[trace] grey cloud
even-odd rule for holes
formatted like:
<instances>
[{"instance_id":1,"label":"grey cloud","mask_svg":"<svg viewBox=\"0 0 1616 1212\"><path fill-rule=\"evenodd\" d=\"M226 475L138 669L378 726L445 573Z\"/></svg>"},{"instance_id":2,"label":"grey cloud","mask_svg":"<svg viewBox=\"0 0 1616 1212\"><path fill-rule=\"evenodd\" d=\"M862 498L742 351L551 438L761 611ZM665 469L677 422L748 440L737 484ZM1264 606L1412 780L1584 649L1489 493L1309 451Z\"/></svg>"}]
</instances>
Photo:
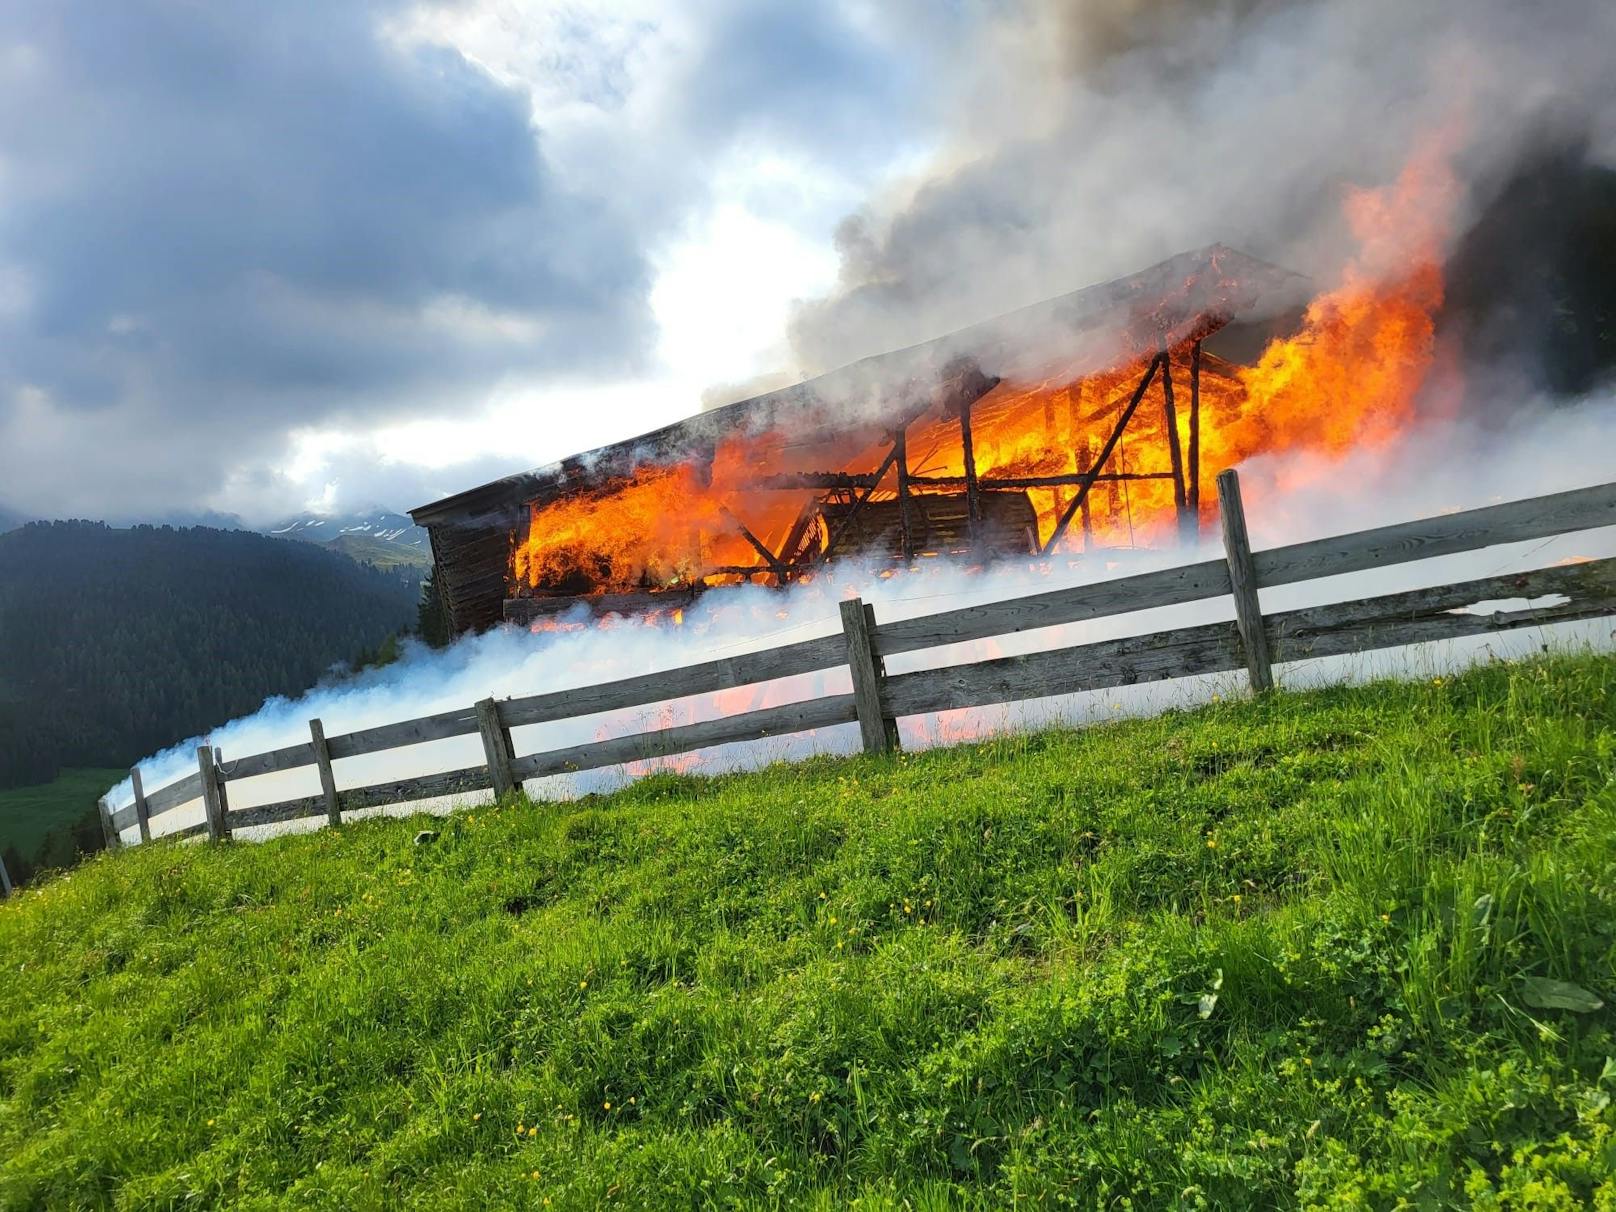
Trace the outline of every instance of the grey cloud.
<instances>
[{"instance_id":1,"label":"grey cloud","mask_svg":"<svg viewBox=\"0 0 1616 1212\"><path fill-rule=\"evenodd\" d=\"M630 123L625 112L655 21L600 28L594 15L542 13L510 63L516 76L544 76L600 118L563 156L530 127L529 98L448 49L403 50L377 31L411 9L404 0L355 3L135 0L114 5L27 0L0 13L0 404L0 499L52 512L109 513L192 506L227 480L278 509L289 484L274 464L299 426L365 426L427 411L475 416L497 379L616 377L645 367L654 341L647 255L712 199L715 173L738 143L870 170L910 138L930 97L925 83L940 31L967 18L929 21L927 38L873 10L809 0L696 6L662 106ZM344 494L373 499L390 490L374 466L335 467Z\"/></svg>"},{"instance_id":2,"label":"grey cloud","mask_svg":"<svg viewBox=\"0 0 1616 1212\"><path fill-rule=\"evenodd\" d=\"M652 335L642 244L605 199L579 196L547 164L529 122L527 99L450 51L403 52L378 33L391 5L130 2L111 6L82 2L10 5L0 23L6 63L0 79L0 268L21 286L21 299L0 310L0 432L26 424L25 401L47 401L56 421L82 424L85 469L135 496L184 501L212 488L195 451L269 452L292 427L342 417L357 420L465 400L508 371L616 369L643 361ZM147 467L140 483L121 462L95 467L98 435L129 427L169 432L172 457ZM74 496L56 469L13 463L23 442L0 454L8 498Z\"/></svg>"},{"instance_id":3,"label":"grey cloud","mask_svg":"<svg viewBox=\"0 0 1616 1212\"><path fill-rule=\"evenodd\" d=\"M741 0L717 8L706 39L683 77L678 96L685 126L697 130L739 132L777 144L796 145L831 160L884 156L906 129L906 118L919 98L923 59L903 52L898 31L856 29L845 6L818 0L787 0L763 5Z\"/></svg>"}]
</instances>

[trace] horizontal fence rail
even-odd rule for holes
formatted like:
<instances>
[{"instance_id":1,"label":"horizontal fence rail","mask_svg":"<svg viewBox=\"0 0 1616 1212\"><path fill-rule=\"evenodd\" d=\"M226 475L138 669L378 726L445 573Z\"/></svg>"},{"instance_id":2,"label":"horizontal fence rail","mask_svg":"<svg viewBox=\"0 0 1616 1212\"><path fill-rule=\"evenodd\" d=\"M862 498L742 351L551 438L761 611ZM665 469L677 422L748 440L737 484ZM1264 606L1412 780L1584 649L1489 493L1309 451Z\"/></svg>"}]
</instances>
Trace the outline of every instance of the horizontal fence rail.
<instances>
[{"instance_id":1,"label":"horizontal fence rail","mask_svg":"<svg viewBox=\"0 0 1616 1212\"><path fill-rule=\"evenodd\" d=\"M103 828L112 847L130 827L150 841L151 820L201 799L205 820L160 836L227 838L232 829L324 816L335 826L344 814L419 800L491 791L502 797L530 779L615 766L726 745L857 723L867 753L889 752L897 746L897 718L1244 669L1255 692L1272 685L1271 665L1616 614L1616 559L1595 560L1264 615L1259 590L1616 525L1616 483L1257 551L1250 550L1236 473L1218 477L1226 558L883 623L859 600L842 603L842 632L680 668L533 696L501 700L326 737L322 721L311 720L309 741L226 761L216 749L201 747L197 770L147 794L138 769L131 771L132 801L116 808L101 800ZM662 703L837 668L849 670L854 691L533 753L516 754L511 729ZM1224 597L1232 599L1235 619L888 676L884 659L899 654ZM482 739L483 765L339 790L333 761L475 734ZM238 809L229 808L230 783L311 766L320 773L320 794Z\"/></svg>"}]
</instances>

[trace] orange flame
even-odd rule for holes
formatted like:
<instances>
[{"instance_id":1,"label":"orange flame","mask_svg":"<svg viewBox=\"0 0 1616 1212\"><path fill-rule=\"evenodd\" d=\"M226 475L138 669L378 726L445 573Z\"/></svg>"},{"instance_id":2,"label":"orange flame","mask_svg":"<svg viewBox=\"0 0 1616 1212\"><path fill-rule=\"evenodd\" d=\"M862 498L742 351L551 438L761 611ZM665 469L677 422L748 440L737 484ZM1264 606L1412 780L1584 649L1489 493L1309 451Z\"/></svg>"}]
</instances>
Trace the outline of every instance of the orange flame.
<instances>
[{"instance_id":1,"label":"orange flame","mask_svg":"<svg viewBox=\"0 0 1616 1212\"><path fill-rule=\"evenodd\" d=\"M1199 381L1200 484L1209 485L1216 472L1258 455L1305 451L1336 459L1357 448L1392 443L1408 428L1433 370L1435 317L1443 302L1442 258L1453 218L1457 189L1448 161L1448 139L1442 136L1416 152L1396 181L1383 189L1353 191L1344 208L1359 249L1336 285L1307 305L1299 332L1270 344L1254 366L1240 367L1206 353ZM810 444L773 432L720 441L710 466L646 466L625 480L533 507L527 532L514 537L511 574L518 591L570 596L734 582L753 569L765 584L776 580L758 546L779 558L788 540L813 541L810 519L822 490L759 488L762 474L801 471L875 472L887 445ZM1078 381L1002 383L972 405L974 461L982 479L1077 474L1098 457L1152 355L1148 349ZM1095 484L1083 520L1074 519L1058 550L1144 545L1169 539L1177 517L1166 411L1159 375L1103 471L1131 477ZM908 469L915 476L962 477L966 468L959 421L932 413L908 428ZM1177 441L1188 457L1192 347L1173 348L1166 368L1175 386ZM1048 541L1076 493L1068 486L1026 488L1042 544ZM896 488L890 471L870 499L892 501ZM1212 493L1200 493L1202 522L1216 514Z\"/></svg>"}]
</instances>

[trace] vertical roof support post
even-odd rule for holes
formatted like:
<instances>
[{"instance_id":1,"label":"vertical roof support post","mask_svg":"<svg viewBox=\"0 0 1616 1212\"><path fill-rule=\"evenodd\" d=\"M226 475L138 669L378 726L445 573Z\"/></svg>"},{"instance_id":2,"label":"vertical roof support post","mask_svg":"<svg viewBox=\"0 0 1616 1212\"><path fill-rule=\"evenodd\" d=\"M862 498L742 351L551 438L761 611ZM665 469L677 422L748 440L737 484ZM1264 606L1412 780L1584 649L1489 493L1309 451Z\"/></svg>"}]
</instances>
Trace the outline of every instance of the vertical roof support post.
<instances>
[{"instance_id":1,"label":"vertical roof support post","mask_svg":"<svg viewBox=\"0 0 1616 1212\"><path fill-rule=\"evenodd\" d=\"M906 563L914 558L915 547L911 515L909 473L907 457L907 423L899 427L895 435L894 446L896 457L897 482L902 558Z\"/></svg>"},{"instance_id":2,"label":"vertical roof support post","mask_svg":"<svg viewBox=\"0 0 1616 1212\"><path fill-rule=\"evenodd\" d=\"M1164 427L1168 442L1177 526L1181 542L1185 541L1186 522L1188 517L1183 454L1178 427L1171 369L1171 351L1164 342L1160 352L1164 418Z\"/></svg>"},{"instance_id":3,"label":"vertical roof support post","mask_svg":"<svg viewBox=\"0 0 1616 1212\"><path fill-rule=\"evenodd\" d=\"M1083 547L1086 554L1092 546L1092 526L1091 505L1088 492L1083 491L1080 504L1081 527L1083 538ZM1086 475L1091 469L1093 454L1088 438L1086 436L1077 453L1077 471Z\"/></svg>"},{"instance_id":4,"label":"vertical roof support post","mask_svg":"<svg viewBox=\"0 0 1616 1212\"><path fill-rule=\"evenodd\" d=\"M1186 478L1187 504L1190 522L1186 536L1188 540L1198 539L1200 529L1200 391L1202 351L1202 341L1198 339L1192 343L1190 361L1190 410Z\"/></svg>"},{"instance_id":5,"label":"vertical roof support post","mask_svg":"<svg viewBox=\"0 0 1616 1212\"><path fill-rule=\"evenodd\" d=\"M981 511L971 423L972 400L968 396L959 403L959 419L963 452L964 473L966 486L969 536L973 550L979 544L981 537Z\"/></svg>"}]
</instances>

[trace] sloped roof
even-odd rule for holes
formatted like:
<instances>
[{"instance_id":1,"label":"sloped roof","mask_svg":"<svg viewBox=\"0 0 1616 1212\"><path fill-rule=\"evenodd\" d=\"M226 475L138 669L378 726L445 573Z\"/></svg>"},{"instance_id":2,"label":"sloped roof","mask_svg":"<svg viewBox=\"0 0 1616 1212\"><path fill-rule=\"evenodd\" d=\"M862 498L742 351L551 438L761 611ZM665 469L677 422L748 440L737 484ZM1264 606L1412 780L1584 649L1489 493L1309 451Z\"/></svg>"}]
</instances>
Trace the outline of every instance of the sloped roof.
<instances>
[{"instance_id":1,"label":"sloped roof","mask_svg":"<svg viewBox=\"0 0 1616 1212\"><path fill-rule=\"evenodd\" d=\"M1236 318L1271 315L1295 304L1303 278L1221 244L1177 255L1145 270L1007 313L915 346L867 358L800 383L710 410L654 431L485 484L410 510L414 522L427 527L511 526L530 504L629 473L637 466L699 457L725 435L790 427L798 432L868 430L873 437L913 411L915 400L929 397L950 364L963 357L974 360L987 374L1010 378L1083 377L1167 345L1209 335Z\"/></svg>"}]
</instances>

